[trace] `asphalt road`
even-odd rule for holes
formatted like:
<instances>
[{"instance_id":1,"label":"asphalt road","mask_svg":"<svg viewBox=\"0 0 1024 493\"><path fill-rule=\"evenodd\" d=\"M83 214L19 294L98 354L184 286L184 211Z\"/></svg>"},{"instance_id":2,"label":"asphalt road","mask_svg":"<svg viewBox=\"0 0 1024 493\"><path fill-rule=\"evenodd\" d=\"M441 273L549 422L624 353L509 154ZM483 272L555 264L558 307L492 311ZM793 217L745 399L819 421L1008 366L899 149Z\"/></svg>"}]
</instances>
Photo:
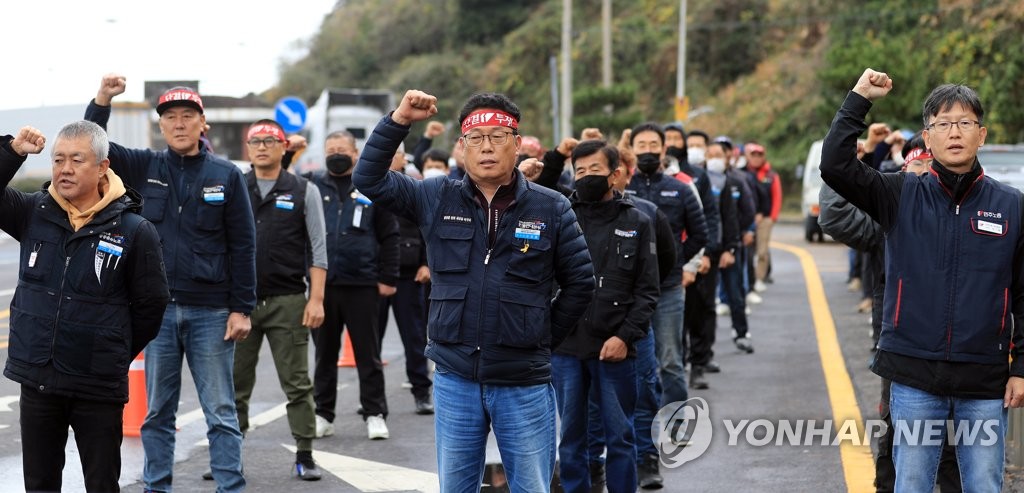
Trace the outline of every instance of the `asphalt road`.
<instances>
[{"instance_id":1,"label":"asphalt road","mask_svg":"<svg viewBox=\"0 0 1024 493\"><path fill-rule=\"evenodd\" d=\"M866 369L871 357L867 315L855 312L860 295L846 290L847 248L834 243L806 244L800 226L780 224L776 229L772 253L774 282L763 295L764 303L752 307L750 322L755 354L737 352L731 341L729 317L719 317L715 357L723 372L708 376L712 388L690 393L707 401L712 431L706 452L679 467L662 467L667 492L713 492L752 491L783 492L868 491L873 474L868 447L821 445L818 439L761 443L770 427L779 430L782 423L817 423L876 418L880 381ZM369 441L361 418L355 412L358 405L358 384L354 368L340 369L339 409L335 436L314 441L314 456L326 472L322 482L302 484L290 475L293 442L283 412L284 399L265 344L258 371L258 383L251 402L253 420L262 423L248 434L244 444L244 464L250 492L292 491L339 492L437 491L432 417L415 415L412 396L401 384L405 379L401 342L391 319L383 349L390 415L390 440ZM175 491L213 491L216 485L200 478L208 466L205 426L190 376L185 370L179 414L175 474ZM18 386L0 378L0 492L21 491L21 462L17 404ZM141 491L142 449L138 438L125 437L122 449L123 466L121 483L126 491ZM0 241L0 307L7 308L16 282L17 244L8 238ZM64 492L84 491L77 454L72 439L68 444ZM0 309L0 349L8 344L7 312ZM487 462L499 461L493 446Z\"/></svg>"}]
</instances>

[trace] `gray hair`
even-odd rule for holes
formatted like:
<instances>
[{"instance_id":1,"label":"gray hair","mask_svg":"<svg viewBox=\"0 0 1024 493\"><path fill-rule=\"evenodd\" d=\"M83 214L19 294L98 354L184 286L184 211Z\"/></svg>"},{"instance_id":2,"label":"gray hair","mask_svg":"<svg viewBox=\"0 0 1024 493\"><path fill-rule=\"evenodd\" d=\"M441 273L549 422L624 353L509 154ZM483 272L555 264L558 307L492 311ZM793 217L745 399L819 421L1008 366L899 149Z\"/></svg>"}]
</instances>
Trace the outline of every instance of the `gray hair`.
<instances>
[{"instance_id":1,"label":"gray hair","mask_svg":"<svg viewBox=\"0 0 1024 493\"><path fill-rule=\"evenodd\" d=\"M107 135L104 129L95 123L89 121L81 120L66 125L62 127L57 136L54 142L64 139L75 139L83 137L88 137L91 142L91 146L96 158L97 163L107 159L109 151L109 143ZM52 156L55 146L51 148L51 156Z\"/></svg>"}]
</instances>

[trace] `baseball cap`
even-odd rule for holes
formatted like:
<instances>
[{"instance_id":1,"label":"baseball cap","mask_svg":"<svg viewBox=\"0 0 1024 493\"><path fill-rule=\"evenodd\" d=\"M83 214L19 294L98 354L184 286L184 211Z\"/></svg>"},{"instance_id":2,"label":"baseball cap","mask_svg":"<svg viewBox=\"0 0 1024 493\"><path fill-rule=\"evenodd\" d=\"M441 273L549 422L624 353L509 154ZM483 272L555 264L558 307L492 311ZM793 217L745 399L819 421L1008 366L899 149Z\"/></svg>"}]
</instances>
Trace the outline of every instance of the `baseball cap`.
<instances>
[{"instance_id":1,"label":"baseball cap","mask_svg":"<svg viewBox=\"0 0 1024 493\"><path fill-rule=\"evenodd\" d=\"M160 96L156 110L159 116L170 107L179 106L186 106L191 107L202 113L204 112L203 104L199 94L194 89L182 86L177 86L166 91Z\"/></svg>"},{"instance_id":2,"label":"baseball cap","mask_svg":"<svg viewBox=\"0 0 1024 493\"><path fill-rule=\"evenodd\" d=\"M744 146L745 151L748 151L752 153L760 153L765 154L765 147L759 144L753 143L749 143Z\"/></svg>"}]
</instances>

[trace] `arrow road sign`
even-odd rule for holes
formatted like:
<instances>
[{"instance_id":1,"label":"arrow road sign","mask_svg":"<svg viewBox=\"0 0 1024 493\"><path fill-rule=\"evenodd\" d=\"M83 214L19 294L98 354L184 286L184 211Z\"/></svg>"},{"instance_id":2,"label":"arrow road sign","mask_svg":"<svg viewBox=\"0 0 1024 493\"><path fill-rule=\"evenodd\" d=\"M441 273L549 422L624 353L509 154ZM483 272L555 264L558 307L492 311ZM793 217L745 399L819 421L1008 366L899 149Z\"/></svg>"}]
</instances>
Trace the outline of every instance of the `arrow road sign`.
<instances>
[{"instance_id":1,"label":"arrow road sign","mask_svg":"<svg viewBox=\"0 0 1024 493\"><path fill-rule=\"evenodd\" d=\"M307 105L300 99L293 96L289 96L281 99L275 106L275 119L283 128L286 133L292 133L300 131L304 126L307 115Z\"/></svg>"}]
</instances>

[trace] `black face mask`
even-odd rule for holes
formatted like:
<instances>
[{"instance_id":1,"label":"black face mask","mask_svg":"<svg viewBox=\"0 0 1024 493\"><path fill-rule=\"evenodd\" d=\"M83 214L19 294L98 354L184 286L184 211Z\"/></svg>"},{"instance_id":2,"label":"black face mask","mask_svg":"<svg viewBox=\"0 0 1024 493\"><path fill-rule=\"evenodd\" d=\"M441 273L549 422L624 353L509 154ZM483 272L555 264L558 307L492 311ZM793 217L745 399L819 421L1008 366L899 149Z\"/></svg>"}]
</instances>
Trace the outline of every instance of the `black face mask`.
<instances>
[{"instance_id":1,"label":"black face mask","mask_svg":"<svg viewBox=\"0 0 1024 493\"><path fill-rule=\"evenodd\" d=\"M675 158L681 163L687 162L687 149L673 146L671 146L666 148L666 154Z\"/></svg>"},{"instance_id":2,"label":"black face mask","mask_svg":"<svg viewBox=\"0 0 1024 493\"><path fill-rule=\"evenodd\" d=\"M333 154L326 157L326 167L331 174L338 175L342 175L352 168L353 164L352 158L348 155L344 154Z\"/></svg>"},{"instance_id":3,"label":"black face mask","mask_svg":"<svg viewBox=\"0 0 1024 493\"><path fill-rule=\"evenodd\" d=\"M576 180L575 185L577 196L582 202L597 202L602 200L610 188L608 180L610 175L588 175Z\"/></svg>"},{"instance_id":4,"label":"black face mask","mask_svg":"<svg viewBox=\"0 0 1024 493\"><path fill-rule=\"evenodd\" d=\"M655 173L658 169L660 165L660 157L657 153L646 153L637 154L637 166L641 173L649 175Z\"/></svg>"}]
</instances>

